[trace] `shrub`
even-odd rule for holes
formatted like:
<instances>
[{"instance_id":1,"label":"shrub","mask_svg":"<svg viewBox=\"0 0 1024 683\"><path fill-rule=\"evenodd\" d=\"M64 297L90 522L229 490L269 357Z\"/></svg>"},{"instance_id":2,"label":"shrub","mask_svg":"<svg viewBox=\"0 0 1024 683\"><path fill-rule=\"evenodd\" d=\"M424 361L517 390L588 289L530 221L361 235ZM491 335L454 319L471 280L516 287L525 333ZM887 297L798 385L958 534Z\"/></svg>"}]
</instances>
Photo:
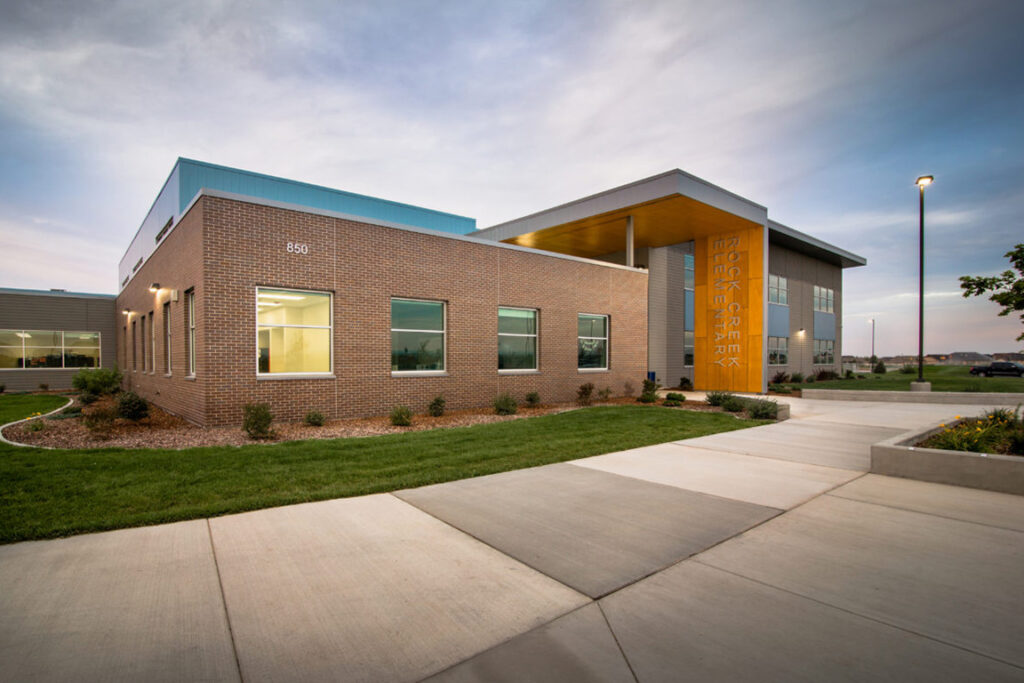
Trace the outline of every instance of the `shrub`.
<instances>
[{"instance_id":1,"label":"shrub","mask_svg":"<svg viewBox=\"0 0 1024 683\"><path fill-rule=\"evenodd\" d=\"M30 432L37 432L42 431L45 427L45 423L41 420L37 419L28 423L26 429Z\"/></svg>"},{"instance_id":2,"label":"shrub","mask_svg":"<svg viewBox=\"0 0 1024 683\"><path fill-rule=\"evenodd\" d=\"M255 403L253 404L246 404L243 408L243 429L250 438L259 440L272 438L274 433L271 427L273 416L267 403Z\"/></svg>"},{"instance_id":3,"label":"shrub","mask_svg":"<svg viewBox=\"0 0 1024 683\"><path fill-rule=\"evenodd\" d=\"M838 375L835 371L827 369L820 369L815 374L815 379L818 381L826 381L838 379Z\"/></svg>"},{"instance_id":4,"label":"shrub","mask_svg":"<svg viewBox=\"0 0 1024 683\"><path fill-rule=\"evenodd\" d=\"M321 413L317 411L309 411L304 418L304 423L309 426L314 426L319 427L325 425L325 416Z\"/></svg>"},{"instance_id":5,"label":"shrub","mask_svg":"<svg viewBox=\"0 0 1024 683\"><path fill-rule=\"evenodd\" d=\"M723 391L710 391L706 393L705 401L708 405L715 406L721 406L726 399L733 395Z\"/></svg>"},{"instance_id":6,"label":"shrub","mask_svg":"<svg viewBox=\"0 0 1024 683\"><path fill-rule=\"evenodd\" d=\"M593 383L588 382L580 386L577 391L577 403L582 406L589 406L592 402L592 398L595 387Z\"/></svg>"},{"instance_id":7,"label":"shrub","mask_svg":"<svg viewBox=\"0 0 1024 683\"><path fill-rule=\"evenodd\" d=\"M635 393L635 388L633 384L629 381L625 381L624 386L623 395L627 397L632 397Z\"/></svg>"},{"instance_id":8,"label":"shrub","mask_svg":"<svg viewBox=\"0 0 1024 683\"><path fill-rule=\"evenodd\" d=\"M685 402L687 398L683 394L672 392L666 393L666 400Z\"/></svg>"},{"instance_id":9,"label":"shrub","mask_svg":"<svg viewBox=\"0 0 1024 683\"><path fill-rule=\"evenodd\" d=\"M784 371L777 371L773 376L771 380L771 384L782 384L790 381L790 375Z\"/></svg>"},{"instance_id":10,"label":"shrub","mask_svg":"<svg viewBox=\"0 0 1024 683\"><path fill-rule=\"evenodd\" d=\"M795 384L803 383L804 379L804 375L800 372L796 372L792 374L790 381Z\"/></svg>"},{"instance_id":11,"label":"shrub","mask_svg":"<svg viewBox=\"0 0 1024 683\"><path fill-rule=\"evenodd\" d=\"M445 411L446 401L442 395L437 395L430 403L427 410L428 414L433 417L442 417Z\"/></svg>"},{"instance_id":12,"label":"shrub","mask_svg":"<svg viewBox=\"0 0 1024 683\"><path fill-rule=\"evenodd\" d=\"M874 366L872 371L874 374L878 374L883 375L887 373L887 368L882 360L878 360L878 362Z\"/></svg>"},{"instance_id":13,"label":"shrub","mask_svg":"<svg viewBox=\"0 0 1024 683\"><path fill-rule=\"evenodd\" d=\"M792 394L792 390L790 386L779 384L773 384L769 386L769 390L779 394Z\"/></svg>"},{"instance_id":14,"label":"shrub","mask_svg":"<svg viewBox=\"0 0 1024 683\"><path fill-rule=\"evenodd\" d=\"M612 391L611 387L606 387L597 392L598 398L602 401L606 401L610 399L612 395Z\"/></svg>"},{"instance_id":15,"label":"shrub","mask_svg":"<svg viewBox=\"0 0 1024 683\"><path fill-rule=\"evenodd\" d=\"M640 402L647 404L655 403L658 401L658 397L656 393L642 393L637 400Z\"/></svg>"},{"instance_id":16,"label":"shrub","mask_svg":"<svg viewBox=\"0 0 1024 683\"><path fill-rule=\"evenodd\" d=\"M671 400L667 398L662 402L662 406L669 407L678 407L682 406L682 402L675 400Z\"/></svg>"},{"instance_id":17,"label":"shrub","mask_svg":"<svg viewBox=\"0 0 1024 683\"><path fill-rule=\"evenodd\" d=\"M105 407L92 409L88 414L84 414L83 421L83 425L95 436L102 438L107 438L116 418L116 413L114 409Z\"/></svg>"},{"instance_id":18,"label":"shrub","mask_svg":"<svg viewBox=\"0 0 1024 683\"><path fill-rule=\"evenodd\" d=\"M117 399L117 412L118 416L129 420L136 421L140 420L148 416L149 410L148 402L133 391L128 391L119 395Z\"/></svg>"},{"instance_id":19,"label":"shrub","mask_svg":"<svg viewBox=\"0 0 1024 683\"><path fill-rule=\"evenodd\" d=\"M741 412L745 410L746 406L746 401L740 397L731 394L722 401L721 407L728 412Z\"/></svg>"},{"instance_id":20,"label":"shrub","mask_svg":"<svg viewBox=\"0 0 1024 683\"><path fill-rule=\"evenodd\" d=\"M5 384L0 384L0 394L4 393L6 386Z\"/></svg>"},{"instance_id":21,"label":"shrub","mask_svg":"<svg viewBox=\"0 0 1024 683\"><path fill-rule=\"evenodd\" d=\"M110 368L102 368L94 369L82 368L73 376L72 385L77 391L94 393L98 395L116 393L120 388L122 377L121 371L116 367Z\"/></svg>"},{"instance_id":22,"label":"shrub","mask_svg":"<svg viewBox=\"0 0 1024 683\"><path fill-rule=\"evenodd\" d=\"M917 374L917 364L904 363L901 367L899 371L902 374Z\"/></svg>"},{"instance_id":23,"label":"shrub","mask_svg":"<svg viewBox=\"0 0 1024 683\"><path fill-rule=\"evenodd\" d=\"M682 391L692 390L693 387L691 379L685 376L680 378L679 387Z\"/></svg>"},{"instance_id":24,"label":"shrub","mask_svg":"<svg viewBox=\"0 0 1024 683\"><path fill-rule=\"evenodd\" d=\"M642 393L655 393L659 389L661 385L655 381L648 379L644 379L642 383Z\"/></svg>"},{"instance_id":25,"label":"shrub","mask_svg":"<svg viewBox=\"0 0 1024 683\"><path fill-rule=\"evenodd\" d=\"M79 402L83 405L90 405L98 400L99 396L97 394L90 391L86 391L81 394L78 397Z\"/></svg>"},{"instance_id":26,"label":"shrub","mask_svg":"<svg viewBox=\"0 0 1024 683\"><path fill-rule=\"evenodd\" d=\"M79 405L71 405L61 410L59 414L51 416L51 419L63 419L73 417L79 417L82 413L82 407Z\"/></svg>"},{"instance_id":27,"label":"shrub","mask_svg":"<svg viewBox=\"0 0 1024 683\"><path fill-rule=\"evenodd\" d=\"M39 390L45 392L49 390L49 385L46 383L40 383L38 386Z\"/></svg>"},{"instance_id":28,"label":"shrub","mask_svg":"<svg viewBox=\"0 0 1024 683\"><path fill-rule=\"evenodd\" d=\"M534 407L540 404L540 397L539 393L535 391L531 391L525 395L525 401L528 406Z\"/></svg>"},{"instance_id":29,"label":"shrub","mask_svg":"<svg viewBox=\"0 0 1024 683\"><path fill-rule=\"evenodd\" d=\"M492 402L492 404L496 414L501 415L512 415L517 413L518 405L515 399L509 393L504 393L495 398Z\"/></svg>"},{"instance_id":30,"label":"shrub","mask_svg":"<svg viewBox=\"0 0 1024 683\"><path fill-rule=\"evenodd\" d=\"M402 405L396 405L391 411L389 417L391 424L395 426L410 426L412 423L412 412L409 407Z\"/></svg>"},{"instance_id":31,"label":"shrub","mask_svg":"<svg viewBox=\"0 0 1024 683\"><path fill-rule=\"evenodd\" d=\"M757 419L776 419L778 414L778 404L773 401L761 399L746 400L746 410L750 418Z\"/></svg>"},{"instance_id":32,"label":"shrub","mask_svg":"<svg viewBox=\"0 0 1024 683\"><path fill-rule=\"evenodd\" d=\"M852 379L854 378L854 374L853 370L849 369L848 368L845 372L844 378L847 379Z\"/></svg>"},{"instance_id":33,"label":"shrub","mask_svg":"<svg viewBox=\"0 0 1024 683\"><path fill-rule=\"evenodd\" d=\"M805 383L813 383L817 380L816 379L815 375L812 374L807 376L804 380Z\"/></svg>"}]
</instances>

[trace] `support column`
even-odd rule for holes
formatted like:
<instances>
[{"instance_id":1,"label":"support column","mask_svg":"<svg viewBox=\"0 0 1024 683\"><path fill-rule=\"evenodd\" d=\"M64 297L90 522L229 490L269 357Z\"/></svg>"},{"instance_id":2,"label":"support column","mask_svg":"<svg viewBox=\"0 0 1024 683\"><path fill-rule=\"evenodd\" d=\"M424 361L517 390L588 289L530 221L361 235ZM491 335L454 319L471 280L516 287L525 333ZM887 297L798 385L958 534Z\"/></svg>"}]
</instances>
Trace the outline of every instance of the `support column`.
<instances>
[{"instance_id":1,"label":"support column","mask_svg":"<svg viewBox=\"0 0 1024 683\"><path fill-rule=\"evenodd\" d=\"M634 267L634 254L635 250L634 239L634 220L632 215L627 216L626 231L626 258L625 265L629 267Z\"/></svg>"}]
</instances>

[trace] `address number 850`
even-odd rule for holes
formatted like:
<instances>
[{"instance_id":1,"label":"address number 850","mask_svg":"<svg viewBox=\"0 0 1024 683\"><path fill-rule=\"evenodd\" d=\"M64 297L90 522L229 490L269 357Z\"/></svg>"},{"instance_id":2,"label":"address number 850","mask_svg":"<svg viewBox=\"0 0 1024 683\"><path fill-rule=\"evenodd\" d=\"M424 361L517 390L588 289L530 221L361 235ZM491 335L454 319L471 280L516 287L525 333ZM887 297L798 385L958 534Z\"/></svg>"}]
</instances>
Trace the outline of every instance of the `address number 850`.
<instances>
[{"instance_id":1,"label":"address number 850","mask_svg":"<svg viewBox=\"0 0 1024 683\"><path fill-rule=\"evenodd\" d=\"M301 243L287 242L287 253L302 254L304 255L309 253L309 248L308 244Z\"/></svg>"}]
</instances>

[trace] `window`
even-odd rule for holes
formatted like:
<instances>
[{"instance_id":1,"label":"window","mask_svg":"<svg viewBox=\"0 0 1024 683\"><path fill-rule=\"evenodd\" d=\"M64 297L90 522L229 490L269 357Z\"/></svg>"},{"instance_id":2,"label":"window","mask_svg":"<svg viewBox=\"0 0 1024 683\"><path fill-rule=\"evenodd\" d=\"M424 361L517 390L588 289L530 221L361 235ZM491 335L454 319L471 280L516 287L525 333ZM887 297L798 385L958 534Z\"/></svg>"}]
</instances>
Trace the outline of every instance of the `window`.
<instances>
[{"instance_id":1,"label":"window","mask_svg":"<svg viewBox=\"0 0 1024 683\"><path fill-rule=\"evenodd\" d=\"M784 337L774 337L768 336L768 365L788 365L788 338Z\"/></svg>"},{"instance_id":2,"label":"window","mask_svg":"<svg viewBox=\"0 0 1024 683\"><path fill-rule=\"evenodd\" d=\"M499 307L498 312L498 371L538 370L537 344L537 310Z\"/></svg>"},{"instance_id":3,"label":"window","mask_svg":"<svg viewBox=\"0 0 1024 683\"><path fill-rule=\"evenodd\" d=\"M446 315L445 302L393 298L391 302L391 366L393 372L409 373L422 372L441 372L445 370Z\"/></svg>"},{"instance_id":4,"label":"window","mask_svg":"<svg viewBox=\"0 0 1024 683\"><path fill-rule=\"evenodd\" d=\"M695 332L691 330L686 330L684 333L684 367L692 367L694 364Z\"/></svg>"},{"instance_id":5,"label":"window","mask_svg":"<svg viewBox=\"0 0 1024 683\"><path fill-rule=\"evenodd\" d=\"M146 330L146 317L143 313L140 318L139 324L140 328L139 342L140 352L141 369L144 374L147 370L146 345L147 345Z\"/></svg>"},{"instance_id":6,"label":"window","mask_svg":"<svg viewBox=\"0 0 1024 683\"><path fill-rule=\"evenodd\" d=\"M195 294L194 290L190 290L185 293L186 319L186 330L187 334L186 338L187 372L188 376L196 376L196 326L195 303Z\"/></svg>"},{"instance_id":7,"label":"window","mask_svg":"<svg viewBox=\"0 0 1024 683\"><path fill-rule=\"evenodd\" d=\"M684 364L685 367L692 367L694 363L695 341L695 333L693 329L693 312L689 312L689 315L684 314L684 338L683 342ZM695 286L695 258L693 254L684 254L684 290L692 292ZM693 295L691 294L685 297L686 305L689 306L694 300Z\"/></svg>"},{"instance_id":8,"label":"window","mask_svg":"<svg viewBox=\"0 0 1024 683\"><path fill-rule=\"evenodd\" d=\"M787 278L769 274L768 297L769 303L788 305L788 283Z\"/></svg>"},{"instance_id":9,"label":"window","mask_svg":"<svg viewBox=\"0 0 1024 683\"><path fill-rule=\"evenodd\" d=\"M131 325L131 348L132 356L131 363L133 373L137 368L137 339L136 330L137 322L132 320Z\"/></svg>"},{"instance_id":10,"label":"window","mask_svg":"<svg viewBox=\"0 0 1024 683\"><path fill-rule=\"evenodd\" d=\"M814 285L814 310L821 312L834 313L834 290Z\"/></svg>"},{"instance_id":11,"label":"window","mask_svg":"<svg viewBox=\"0 0 1024 683\"><path fill-rule=\"evenodd\" d=\"M25 330L0 330L0 369L70 368L89 367L100 367L100 332L92 332Z\"/></svg>"},{"instance_id":12,"label":"window","mask_svg":"<svg viewBox=\"0 0 1024 683\"><path fill-rule=\"evenodd\" d=\"M821 365L830 365L834 364L834 340L824 340L814 339L814 350L813 363Z\"/></svg>"},{"instance_id":13,"label":"window","mask_svg":"<svg viewBox=\"0 0 1024 683\"><path fill-rule=\"evenodd\" d=\"M168 376L172 373L172 335L171 312L170 301L163 304L163 317L165 348L165 371Z\"/></svg>"},{"instance_id":14,"label":"window","mask_svg":"<svg viewBox=\"0 0 1024 683\"><path fill-rule=\"evenodd\" d=\"M695 289L695 262L693 254L684 254L684 289L691 290Z\"/></svg>"},{"instance_id":15,"label":"window","mask_svg":"<svg viewBox=\"0 0 1024 683\"><path fill-rule=\"evenodd\" d=\"M317 374L330 373L332 365L332 297L330 293L257 288L257 373L261 375L286 374Z\"/></svg>"},{"instance_id":16,"label":"window","mask_svg":"<svg viewBox=\"0 0 1024 683\"><path fill-rule=\"evenodd\" d=\"M608 368L608 315L578 314L578 369L585 370L604 370Z\"/></svg>"},{"instance_id":17,"label":"window","mask_svg":"<svg viewBox=\"0 0 1024 683\"><path fill-rule=\"evenodd\" d=\"M155 373L156 365L156 340L154 320L154 315L151 310L148 315L150 353L149 356L149 370L151 373Z\"/></svg>"}]
</instances>

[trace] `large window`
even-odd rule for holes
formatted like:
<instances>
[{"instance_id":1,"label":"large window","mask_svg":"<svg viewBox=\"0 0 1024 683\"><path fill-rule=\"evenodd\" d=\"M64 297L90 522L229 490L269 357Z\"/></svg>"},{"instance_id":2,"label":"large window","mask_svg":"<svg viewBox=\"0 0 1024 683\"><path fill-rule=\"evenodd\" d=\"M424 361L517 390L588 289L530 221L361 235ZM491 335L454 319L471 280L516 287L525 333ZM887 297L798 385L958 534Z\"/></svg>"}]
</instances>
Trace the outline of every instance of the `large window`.
<instances>
[{"instance_id":1,"label":"large window","mask_svg":"<svg viewBox=\"0 0 1024 683\"><path fill-rule=\"evenodd\" d=\"M186 318L186 340L187 372L188 376L196 376L196 325L195 302L195 294L194 290L188 290L185 294Z\"/></svg>"},{"instance_id":2,"label":"large window","mask_svg":"<svg viewBox=\"0 0 1024 683\"><path fill-rule=\"evenodd\" d=\"M165 371L167 375L172 374L172 333L171 310L170 301L163 304L163 320L164 330L165 352Z\"/></svg>"},{"instance_id":3,"label":"large window","mask_svg":"<svg viewBox=\"0 0 1024 683\"><path fill-rule=\"evenodd\" d=\"M391 302L391 366L393 372L409 373L424 372L443 372L445 368L445 342L446 312L444 302L393 298Z\"/></svg>"},{"instance_id":4,"label":"large window","mask_svg":"<svg viewBox=\"0 0 1024 683\"><path fill-rule=\"evenodd\" d=\"M315 374L330 373L332 363L332 349L331 294L304 291L257 288L257 372L261 375Z\"/></svg>"},{"instance_id":5,"label":"large window","mask_svg":"<svg viewBox=\"0 0 1024 683\"><path fill-rule=\"evenodd\" d=\"M131 364L133 373L137 370L137 321L131 321L131 351L132 355Z\"/></svg>"},{"instance_id":6,"label":"large window","mask_svg":"<svg viewBox=\"0 0 1024 683\"><path fill-rule=\"evenodd\" d=\"M768 364L781 366L788 365L788 338L784 337L774 337L768 336Z\"/></svg>"},{"instance_id":7,"label":"large window","mask_svg":"<svg viewBox=\"0 0 1024 683\"><path fill-rule=\"evenodd\" d=\"M508 308L498 308L498 370L505 371L537 370L538 366L537 341L537 311L532 309Z\"/></svg>"},{"instance_id":8,"label":"large window","mask_svg":"<svg viewBox=\"0 0 1024 683\"><path fill-rule=\"evenodd\" d=\"M146 348L147 344L146 327L146 317L144 314L140 316L139 326L140 325L139 346L140 352L141 370L144 374L147 370L147 363Z\"/></svg>"},{"instance_id":9,"label":"large window","mask_svg":"<svg viewBox=\"0 0 1024 683\"><path fill-rule=\"evenodd\" d=\"M788 283L787 278L780 276L769 274L768 297L769 303L788 305Z\"/></svg>"},{"instance_id":10,"label":"large window","mask_svg":"<svg viewBox=\"0 0 1024 683\"><path fill-rule=\"evenodd\" d=\"M830 365L834 364L834 340L824 340L814 339L814 350L813 363L821 365Z\"/></svg>"},{"instance_id":11,"label":"large window","mask_svg":"<svg viewBox=\"0 0 1024 683\"><path fill-rule=\"evenodd\" d=\"M578 369L585 370L603 370L608 368L608 334L609 320L607 315L578 314Z\"/></svg>"},{"instance_id":12,"label":"large window","mask_svg":"<svg viewBox=\"0 0 1024 683\"><path fill-rule=\"evenodd\" d=\"M151 310L148 315L149 323L149 342L150 346L149 363L149 369L150 373L155 373L156 367L156 338L154 320L154 314Z\"/></svg>"},{"instance_id":13,"label":"large window","mask_svg":"<svg viewBox=\"0 0 1024 683\"><path fill-rule=\"evenodd\" d=\"M694 364L695 332L691 330L686 330L684 333L684 367L692 367Z\"/></svg>"},{"instance_id":14,"label":"large window","mask_svg":"<svg viewBox=\"0 0 1024 683\"><path fill-rule=\"evenodd\" d=\"M834 290L827 288L815 285L814 288L813 300L814 310L821 312L834 313Z\"/></svg>"},{"instance_id":15,"label":"large window","mask_svg":"<svg viewBox=\"0 0 1024 683\"><path fill-rule=\"evenodd\" d=\"M0 369L15 369L100 367L100 332L21 330L0 330Z\"/></svg>"},{"instance_id":16,"label":"large window","mask_svg":"<svg viewBox=\"0 0 1024 683\"><path fill-rule=\"evenodd\" d=\"M695 259L694 254L684 254L684 289L691 290L695 289Z\"/></svg>"}]
</instances>

